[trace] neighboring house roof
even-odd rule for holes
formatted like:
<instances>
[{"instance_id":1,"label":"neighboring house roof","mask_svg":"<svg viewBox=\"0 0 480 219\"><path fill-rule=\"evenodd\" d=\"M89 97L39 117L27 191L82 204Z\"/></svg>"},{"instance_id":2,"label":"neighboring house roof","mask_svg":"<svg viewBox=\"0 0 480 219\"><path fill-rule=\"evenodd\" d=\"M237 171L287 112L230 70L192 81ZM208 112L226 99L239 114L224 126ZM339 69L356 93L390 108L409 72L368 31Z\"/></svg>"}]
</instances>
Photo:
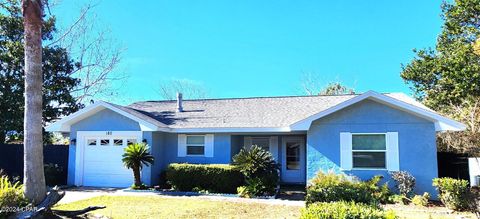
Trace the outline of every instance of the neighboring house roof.
<instances>
[{"instance_id":1,"label":"neighboring house roof","mask_svg":"<svg viewBox=\"0 0 480 219\"><path fill-rule=\"evenodd\" d=\"M163 130L171 132L195 132L208 131L231 132L257 132L264 131L277 132L300 131L308 130L312 121L337 111L365 99L371 99L435 122L437 131L454 130L461 130L466 129L464 125L448 118L444 117L404 94L400 93L393 93L381 94L371 91L362 94L302 96L242 98L187 100L182 100L183 112L177 112L177 101L147 101L137 102L127 106L122 106L101 102L105 105L124 112L147 123L157 126L159 130ZM67 122L67 117L55 123ZM53 128L46 128L50 131L60 131Z\"/></svg>"}]
</instances>

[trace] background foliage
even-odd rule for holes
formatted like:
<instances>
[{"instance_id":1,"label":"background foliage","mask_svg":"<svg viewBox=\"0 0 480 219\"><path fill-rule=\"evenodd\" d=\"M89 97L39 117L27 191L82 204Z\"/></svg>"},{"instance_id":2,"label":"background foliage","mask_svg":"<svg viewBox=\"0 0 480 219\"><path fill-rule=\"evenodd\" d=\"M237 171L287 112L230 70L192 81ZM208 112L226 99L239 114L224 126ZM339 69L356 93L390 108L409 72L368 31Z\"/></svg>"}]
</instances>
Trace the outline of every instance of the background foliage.
<instances>
[{"instance_id":1,"label":"background foliage","mask_svg":"<svg viewBox=\"0 0 480 219\"><path fill-rule=\"evenodd\" d=\"M8 0L1 4L0 17L0 128L0 142L4 142L6 135L17 135L22 133L23 129L23 120L24 100L23 96L24 88L24 70L23 25L20 4L18 0ZM79 109L82 105L76 102L70 91L80 83L79 79L69 76L75 69L79 67L79 63L71 59L65 48L57 46L43 46L43 70L44 80L43 111L44 123L48 123L59 116L69 114ZM51 41L56 30L56 20L54 16L47 16L44 21L42 31L42 41Z\"/></svg>"},{"instance_id":2,"label":"background foliage","mask_svg":"<svg viewBox=\"0 0 480 219\"><path fill-rule=\"evenodd\" d=\"M480 150L478 146L480 141L480 40L480 0L456 0L454 1L445 1L442 5L442 18L444 22L441 33L439 34L435 48L415 49L416 57L409 63L402 68L401 77L410 85L417 99L429 107L443 114L467 124L467 132L450 132L438 134L438 144L440 151L448 151L460 153L467 153L473 155L479 154Z\"/></svg>"}]
</instances>

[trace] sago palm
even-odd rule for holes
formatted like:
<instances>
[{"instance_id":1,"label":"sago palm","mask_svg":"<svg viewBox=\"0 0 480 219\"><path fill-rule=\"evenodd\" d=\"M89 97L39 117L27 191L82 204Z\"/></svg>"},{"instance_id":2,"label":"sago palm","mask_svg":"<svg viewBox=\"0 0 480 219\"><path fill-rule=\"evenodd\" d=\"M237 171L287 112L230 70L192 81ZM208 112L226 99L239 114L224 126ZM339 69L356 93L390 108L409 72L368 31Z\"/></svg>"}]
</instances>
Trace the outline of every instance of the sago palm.
<instances>
[{"instance_id":1,"label":"sago palm","mask_svg":"<svg viewBox=\"0 0 480 219\"><path fill-rule=\"evenodd\" d=\"M259 177L272 173L275 175L277 174L279 167L275 161L271 153L267 151L256 145L252 145L250 148L246 147L242 148L239 153L233 156L232 161L233 159L233 164L237 166L244 175L248 178L252 178Z\"/></svg>"},{"instance_id":2,"label":"sago palm","mask_svg":"<svg viewBox=\"0 0 480 219\"><path fill-rule=\"evenodd\" d=\"M145 164L145 166L153 165L154 161L154 157L149 153L149 148L147 144L143 143L136 143L128 146L124 149L124 153L122 156L122 161L127 169L132 169L134 177L134 183L135 187L140 187L142 184L140 177L140 172Z\"/></svg>"}]
</instances>

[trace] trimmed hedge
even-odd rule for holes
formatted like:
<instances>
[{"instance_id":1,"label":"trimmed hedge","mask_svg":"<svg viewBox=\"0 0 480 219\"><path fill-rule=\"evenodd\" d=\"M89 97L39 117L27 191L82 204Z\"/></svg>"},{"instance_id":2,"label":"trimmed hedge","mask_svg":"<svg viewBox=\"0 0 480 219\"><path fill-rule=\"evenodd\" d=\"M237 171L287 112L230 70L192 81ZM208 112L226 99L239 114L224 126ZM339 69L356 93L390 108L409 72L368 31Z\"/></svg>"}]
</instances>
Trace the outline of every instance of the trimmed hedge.
<instances>
[{"instance_id":1,"label":"trimmed hedge","mask_svg":"<svg viewBox=\"0 0 480 219\"><path fill-rule=\"evenodd\" d=\"M302 209L301 215L300 219L392 219L396 218L394 212L390 211L386 212L379 208L374 207L363 203L345 202L320 202L309 205L307 208Z\"/></svg>"},{"instance_id":2,"label":"trimmed hedge","mask_svg":"<svg viewBox=\"0 0 480 219\"><path fill-rule=\"evenodd\" d=\"M175 163L169 165L166 172L166 181L175 189L181 191L193 191L206 190L210 192L225 193L236 193L239 186L243 185L244 181L243 175L234 165L220 164L191 164L183 163L181 164Z\"/></svg>"}]
</instances>

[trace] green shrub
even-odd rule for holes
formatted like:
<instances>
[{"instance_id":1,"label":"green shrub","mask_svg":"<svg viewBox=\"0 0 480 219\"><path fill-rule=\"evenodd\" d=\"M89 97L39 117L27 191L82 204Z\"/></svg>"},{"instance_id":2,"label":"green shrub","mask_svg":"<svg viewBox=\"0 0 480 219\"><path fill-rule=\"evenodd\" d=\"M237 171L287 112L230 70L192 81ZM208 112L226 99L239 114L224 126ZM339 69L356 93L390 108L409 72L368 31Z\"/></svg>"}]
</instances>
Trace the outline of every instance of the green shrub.
<instances>
[{"instance_id":1,"label":"green shrub","mask_svg":"<svg viewBox=\"0 0 480 219\"><path fill-rule=\"evenodd\" d=\"M240 171L245 177L245 179L250 180L250 184L255 180L256 185L246 185L246 187L253 187L257 188L249 191L254 192L253 196L264 195L270 195L274 193L278 183L279 179L279 165L275 161L271 153L255 145L249 148L245 147L241 149L239 153L233 156L233 164L237 166Z\"/></svg>"},{"instance_id":2,"label":"green shrub","mask_svg":"<svg viewBox=\"0 0 480 219\"><path fill-rule=\"evenodd\" d=\"M430 198L430 194L426 192L422 195L415 195L411 200L411 201L414 205L421 206L427 206Z\"/></svg>"},{"instance_id":3,"label":"green shrub","mask_svg":"<svg viewBox=\"0 0 480 219\"><path fill-rule=\"evenodd\" d=\"M251 198L255 196L265 196L270 194L264 192L267 190L261 179L257 178L252 178L254 179L246 179L245 182L245 186L241 186L237 188L237 194L241 197L247 198Z\"/></svg>"},{"instance_id":4,"label":"green shrub","mask_svg":"<svg viewBox=\"0 0 480 219\"><path fill-rule=\"evenodd\" d=\"M410 200L405 196L403 195L393 194L395 195L391 195L388 199L390 203L400 204L404 204L405 205L409 204Z\"/></svg>"},{"instance_id":5,"label":"green shrub","mask_svg":"<svg viewBox=\"0 0 480 219\"><path fill-rule=\"evenodd\" d=\"M374 176L371 180L364 182L367 183L368 183L370 188L373 192L373 196L376 201L384 204L389 203L389 198L392 194L391 190L389 188L387 183L386 183L379 187L378 185L383 177L381 176Z\"/></svg>"},{"instance_id":6,"label":"green shrub","mask_svg":"<svg viewBox=\"0 0 480 219\"><path fill-rule=\"evenodd\" d=\"M62 167L57 164L51 163L49 163L44 165L44 171L45 175L46 185L51 186L60 185L64 183L64 171L63 167Z\"/></svg>"},{"instance_id":7,"label":"green shrub","mask_svg":"<svg viewBox=\"0 0 480 219\"><path fill-rule=\"evenodd\" d=\"M365 204L361 203L347 202L332 202L328 203L324 202L320 202L309 205L307 208L302 209L301 215L300 219L391 219L396 218L395 214L391 211L386 212L381 209Z\"/></svg>"},{"instance_id":8,"label":"green shrub","mask_svg":"<svg viewBox=\"0 0 480 219\"><path fill-rule=\"evenodd\" d=\"M469 199L469 203L468 210L476 214L477 218L480 218L480 187L476 186L474 186L470 188Z\"/></svg>"},{"instance_id":9,"label":"green shrub","mask_svg":"<svg viewBox=\"0 0 480 219\"><path fill-rule=\"evenodd\" d=\"M390 191L386 185L379 187L378 184L382 178L381 176L376 176L367 181L361 181L357 179L350 179L343 174L327 173L319 172L316 177L312 179L307 187L306 201L307 205L316 202L354 201L358 203L375 204L387 202L390 195Z\"/></svg>"},{"instance_id":10,"label":"green shrub","mask_svg":"<svg viewBox=\"0 0 480 219\"><path fill-rule=\"evenodd\" d=\"M7 216L9 212L2 212L2 209L5 209L9 207L22 207L27 205L27 200L24 196L23 191L23 187L19 182L13 183L10 181L8 177L4 175L5 176L0 176L0 218L6 217Z\"/></svg>"},{"instance_id":11,"label":"green shrub","mask_svg":"<svg viewBox=\"0 0 480 219\"><path fill-rule=\"evenodd\" d=\"M134 182L130 187L131 189L136 190L147 190L150 188L145 184L143 183L139 185L135 185Z\"/></svg>"},{"instance_id":12,"label":"green shrub","mask_svg":"<svg viewBox=\"0 0 480 219\"><path fill-rule=\"evenodd\" d=\"M389 173L394 181L395 181L396 185L395 185L398 190L400 194L406 197L409 197L413 191L415 186L415 177L412 176L409 172L405 171L394 171Z\"/></svg>"},{"instance_id":13,"label":"green shrub","mask_svg":"<svg viewBox=\"0 0 480 219\"><path fill-rule=\"evenodd\" d=\"M237 188L243 184L243 175L235 166L224 164L169 164L166 174L167 182L175 189L182 191L191 191L196 187L200 190L206 190L210 192L227 193L235 193Z\"/></svg>"},{"instance_id":14,"label":"green shrub","mask_svg":"<svg viewBox=\"0 0 480 219\"><path fill-rule=\"evenodd\" d=\"M248 190L246 186L239 186L241 187L237 187L237 193L240 197L245 198L251 198L253 196L249 190Z\"/></svg>"},{"instance_id":15,"label":"green shrub","mask_svg":"<svg viewBox=\"0 0 480 219\"><path fill-rule=\"evenodd\" d=\"M463 210L468 209L468 205L470 194L469 182L466 180L461 180L450 178L434 178L433 181L433 186L437 187L438 193L439 191L438 197L447 208L454 210Z\"/></svg>"},{"instance_id":16,"label":"green shrub","mask_svg":"<svg viewBox=\"0 0 480 219\"><path fill-rule=\"evenodd\" d=\"M164 170L160 172L159 177L159 183L156 187L155 185L155 189L169 189L171 188L170 185L168 185L166 177L166 172L168 171Z\"/></svg>"}]
</instances>

